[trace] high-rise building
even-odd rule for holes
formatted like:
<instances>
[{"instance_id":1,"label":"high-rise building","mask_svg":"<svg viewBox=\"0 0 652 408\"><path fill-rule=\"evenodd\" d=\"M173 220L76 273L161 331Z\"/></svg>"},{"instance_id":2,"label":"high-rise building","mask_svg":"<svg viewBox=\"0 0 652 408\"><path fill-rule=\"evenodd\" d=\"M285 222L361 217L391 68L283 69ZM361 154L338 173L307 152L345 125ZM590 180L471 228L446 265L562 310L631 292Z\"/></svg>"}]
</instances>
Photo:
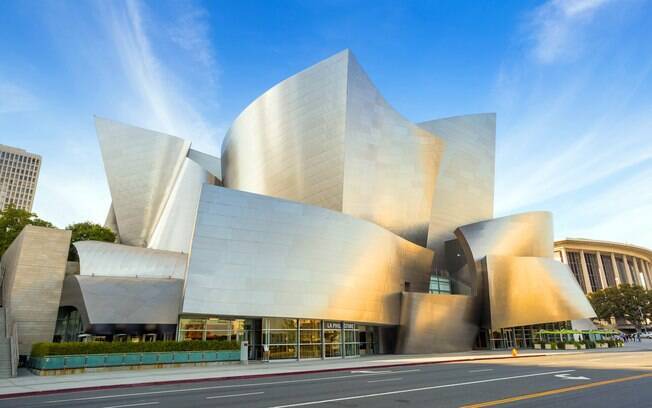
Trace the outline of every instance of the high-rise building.
<instances>
[{"instance_id":1,"label":"high-rise building","mask_svg":"<svg viewBox=\"0 0 652 408\"><path fill-rule=\"evenodd\" d=\"M24 210L31 211L33 205L34 197L39 175L41 163L41 156L26 151L22 149L12 147L0 144L0 210L4 210L8 206L12 204L16 207Z\"/></svg>"}]
</instances>

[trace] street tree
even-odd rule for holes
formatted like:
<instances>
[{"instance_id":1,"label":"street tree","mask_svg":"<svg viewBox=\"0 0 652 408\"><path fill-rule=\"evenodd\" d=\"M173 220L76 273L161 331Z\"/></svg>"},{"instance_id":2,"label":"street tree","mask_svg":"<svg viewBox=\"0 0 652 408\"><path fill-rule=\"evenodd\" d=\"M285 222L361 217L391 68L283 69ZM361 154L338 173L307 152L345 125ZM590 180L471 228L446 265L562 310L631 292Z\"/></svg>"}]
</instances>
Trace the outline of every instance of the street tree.
<instances>
[{"instance_id":1,"label":"street tree","mask_svg":"<svg viewBox=\"0 0 652 408\"><path fill-rule=\"evenodd\" d=\"M588 298L598 318L604 320L609 320L613 317L619 319L624 319L632 323L638 332L645 324L647 319L652 318L652 291L645 290L643 287L636 285L623 284L616 287L611 287L588 294Z\"/></svg>"},{"instance_id":2,"label":"street tree","mask_svg":"<svg viewBox=\"0 0 652 408\"><path fill-rule=\"evenodd\" d=\"M77 223L66 226L66 229L72 231L71 240L71 244L69 252L69 260L78 260L78 255L75 248L72 244L76 242L91 240L95 241L112 242L116 242L116 234L110 229L88 221L86 222Z\"/></svg>"},{"instance_id":3,"label":"street tree","mask_svg":"<svg viewBox=\"0 0 652 408\"><path fill-rule=\"evenodd\" d=\"M37 214L16 207L10 204L10 205L0 212L0 258L23 229L27 225L32 225L53 228L55 227L49 222L38 218Z\"/></svg>"}]
</instances>

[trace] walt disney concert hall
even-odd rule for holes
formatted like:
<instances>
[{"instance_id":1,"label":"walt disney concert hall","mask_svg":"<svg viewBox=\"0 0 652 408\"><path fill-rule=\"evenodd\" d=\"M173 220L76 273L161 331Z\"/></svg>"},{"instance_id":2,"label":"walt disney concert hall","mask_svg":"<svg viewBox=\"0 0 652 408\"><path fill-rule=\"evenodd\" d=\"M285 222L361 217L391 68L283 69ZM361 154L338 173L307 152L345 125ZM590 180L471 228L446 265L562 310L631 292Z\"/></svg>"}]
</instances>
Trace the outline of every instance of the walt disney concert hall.
<instances>
[{"instance_id":1,"label":"walt disney concert hall","mask_svg":"<svg viewBox=\"0 0 652 408\"><path fill-rule=\"evenodd\" d=\"M336 358L383 353L426 353L528 345L535 329L579 321L596 316L568 266L553 259L552 214L543 211L493 218L495 151L495 114L475 114L413 123L401 116L381 95L350 51L345 50L275 85L252 102L235 120L223 141L220 158L193 149L189 141L174 136L97 118L96 127L112 200L106 223L119 237L118 243L76 242L80 270L64 279L58 320L79 318L79 327L58 334L62 340L81 333L112 339L122 336L150 336L157 339L228 339L249 341L251 359L260 358L262 349L269 350L270 359Z\"/></svg>"}]
</instances>

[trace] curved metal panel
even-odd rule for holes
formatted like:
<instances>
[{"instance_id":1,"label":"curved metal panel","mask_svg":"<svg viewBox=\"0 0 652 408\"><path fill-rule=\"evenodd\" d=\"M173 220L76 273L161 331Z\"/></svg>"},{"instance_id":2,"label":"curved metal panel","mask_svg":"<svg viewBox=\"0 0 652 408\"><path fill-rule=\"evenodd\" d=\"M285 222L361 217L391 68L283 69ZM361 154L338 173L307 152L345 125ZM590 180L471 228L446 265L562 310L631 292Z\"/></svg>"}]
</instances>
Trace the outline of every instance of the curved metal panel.
<instances>
[{"instance_id":1,"label":"curved metal panel","mask_svg":"<svg viewBox=\"0 0 652 408\"><path fill-rule=\"evenodd\" d=\"M92 325L113 324L177 324L183 286L183 281L178 279L162 279L86 276L73 275L66 278L64 282L60 306L73 306L80 312L85 329Z\"/></svg>"},{"instance_id":2,"label":"curved metal panel","mask_svg":"<svg viewBox=\"0 0 652 408\"><path fill-rule=\"evenodd\" d=\"M412 290L427 291L433 252L414 244L375 224L322 208L204 184L199 208L189 263L182 313L246 316L292 317L342 320L382 324L399 324L400 293L407 281Z\"/></svg>"},{"instance_id":3,"label":"curved metal panel","mask_svg":"<svg viewBox=\"0 0 652 408\"><path fill-rule=\"evenodd\" d=\"M488 255L502 255L523 256L544 257L553 258L553 229L552 214L548 212L527 212L484 221L459 227L455 232L466 252L467 259L477 261Z\"/></svg>"},{"instance_id":4,"label":"curved metal panel","mask_svg":"<svg viewBox=\"0 0 652 408\"><path fill-rule=\"evenodd\" d=\"M401 315L397 348L397 353L404 354L427 354L431 353L465 351L472 349L478 332L477 315L477 303L473 297L461 295L449 295L407 292L402 292Z\"/></svg>"},{"instance_id":5,"label":"curved metal panel","mask_svg":"<svg viewBox=\"0 0 652 408\"><path fill-rule=\"evenodd\" d=\"M153 131L135 127L96 117L95 123L110 191L121 242L129 245L146 246L154 227L158 221L189 148L189 143L176 137Z\"/></svg>"},{"instance_id":6,"label":"curved metal panel","mask_svg":"<svg viewBox=\"0 0 652 408\"><path fill-rule=\"evenodd\" d=\"M209 172L193 160L185 159L182 168L159 220L154 229L149 240L148 248L188 253L190 248L198 204L202 186L205 182L211 184L216 180Z\"/></svg>"},{"instance_id":7,"label":"curved metal panel","mask_svg":"<svg viewBox=\"0 0 652 408\"><path fill-rule=\"evenodd\" d=\"M354 57L350 54L347 84L347 102L345 140L345 152L342 211L347 214L374 222L407 239L422 246L426 245L433 196L443 145L441 139L405 119L388 104L372 83Z\"/></svg>"},{"instance_id":8,"label":"curved metal panel","mask_svg":"<svg viewBox=\"0 0 652 408\"><path fill-rule=\"evenodd\" d=\"M287 79L269 90L247 107L234 122L222 146L222 167L225 187L287 199L339 211L374 222L413 242L425 246L432 201L442 144L439 138L406 120L389 105L376 89L350 52L345 50Z\"/></svg>"},{"instance_id":9,"label":"curved metal panel","mask_svg":"<svg viewBox=\"0 0 652 408\"><path fill-rule=\"evenodd\" d=\"M552 322L582 319L595 317L595 313L567 265L562 264L550 258L502 256L489 255L486 259L486 266L490 312L490 328L495 329Z\"/></svg>"},{"instance_id":10,"label":"curved metal panel","mask_svg":"<svg viewBox=\"0 0 652 408\"><path fill-rule=\"evenodd\" d=\"M74 243L80 259L80 274L92 276L139 277L184 278L187 259L187 255L175 252L143 248L96 241L80 241Z\"/></svg>"},{"instance_id":11,"label":"curved metal panel","mask_svg":"<svg viewBox=\"0 0 652 408\"><path fill-rule=\"evenodd\" d=\"M348 51L343 51L283 81L267 91L248 106L234 121L222 144L222 174L225 187L277 197L340 211L342 206L342 186L344 151L344 137L346 106Z\"/></svg>"},{"instance_id":12,"label":"curved metal panel","mask_svg":"<svg viewBox=\"0 0 652 408\"><path fill-rule=\"evenodd\" d=\"M210 173L221 182L222 177L221 172L221 160L216 157L193 149L189 149L188 154L188 159L193 161L200 165L202 168Z\"/></svg>"},{"instance_id":13,"label":"curved metal panel","mask_svg":"<svg viewBox=\"0 0 652 408\"><path fill-rule=\"evenodd\" d=\"M446 142L437 179L435 193L433 197L428 232L428 241L427 246L435 251L437 264L440 269L444 269L444 261L443 257L445 242L455 238L454 230L459 226L493 218L496 126L496 114L486 113L451 117L419 123L418 126L438 136Z\"/></svg>"}]
</instances>

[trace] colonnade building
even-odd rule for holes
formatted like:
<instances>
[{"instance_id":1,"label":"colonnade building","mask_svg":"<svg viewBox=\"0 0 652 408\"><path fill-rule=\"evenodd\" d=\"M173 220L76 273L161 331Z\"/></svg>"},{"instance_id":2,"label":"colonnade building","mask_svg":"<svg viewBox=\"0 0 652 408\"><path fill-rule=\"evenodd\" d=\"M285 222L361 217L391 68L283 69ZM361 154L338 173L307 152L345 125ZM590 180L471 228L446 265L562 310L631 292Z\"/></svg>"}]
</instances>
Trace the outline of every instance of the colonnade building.
<instances>
[{"instance_id":1,"label":"colonnade building","mask_svg":"<svg viewBox=\"0 0 652 408\"><path fill-rule=\"evenodd\" d=\"M639 285L647 289L652 289L652 250L638 246L622 243L575 238L569 238L555 242L555 258L561 262L569 265L575 278L580 285L583 291L587 294L609 287L615 287L621 284Z\"/></svg>"},{"instance_id":2,"label":"colonnade building","mask_svg":"<svg viewBox=\"0 0 652 408\"><path fill-rule=\"evenodd\" d=\"M494 218L495 114L476 114L413 123L401 116L381 95L350 51L345 50L283 81L257 98L236 118L224 140L219 158L194 149L185 139L96 117L96 127L112 201L106 223L119 237L116 243L86 241L75 243L79 259L78 268L69 269L62 280L54 335L62 341L90 335L108 340L125 337L187 340L200 339L243 339L250 343L250 358L259 358L262 350L269 349L271 359L340 358L375 353L429 353L473 349L477 339L520 328L589 318L596 316L568 266L553 259L552 214L543 211ZM54 333L43 333L45 341Z\"/></svg>"}]
</instances>

